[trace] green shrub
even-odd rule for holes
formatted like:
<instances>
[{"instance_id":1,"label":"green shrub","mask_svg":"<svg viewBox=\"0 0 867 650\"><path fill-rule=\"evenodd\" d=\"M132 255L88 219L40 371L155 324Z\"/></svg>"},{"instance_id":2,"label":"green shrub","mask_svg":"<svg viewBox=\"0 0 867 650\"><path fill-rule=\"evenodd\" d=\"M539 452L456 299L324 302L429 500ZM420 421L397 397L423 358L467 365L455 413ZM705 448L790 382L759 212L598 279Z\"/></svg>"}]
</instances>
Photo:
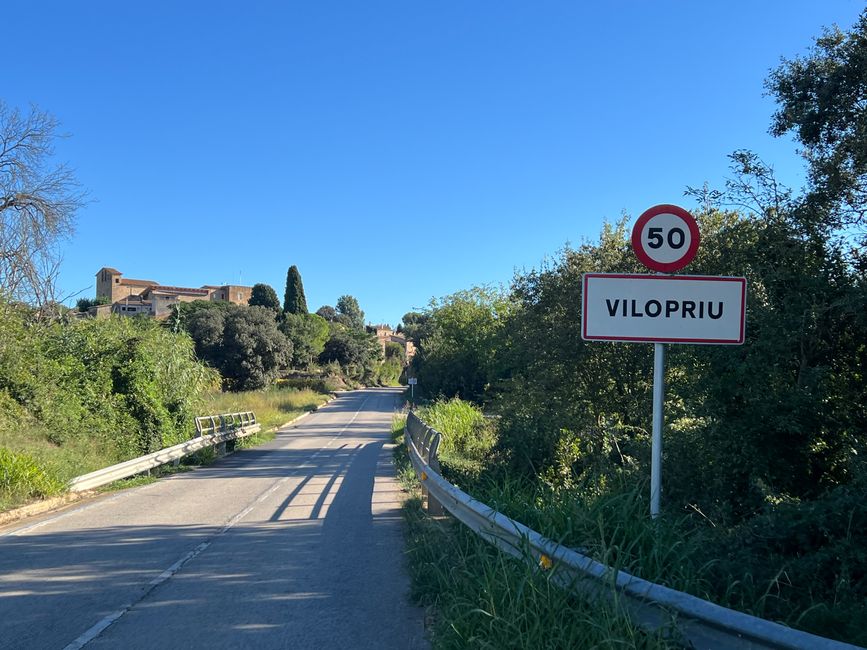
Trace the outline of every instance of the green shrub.
<instances>
[{"instance_id":1,"label":"green shrub","mask_svg":"<svg viewBox=\"0 0 867 650\"><path fill-rule=\"evenodd\" d=\"M852 484L836 488L816 500L797 503L782 503L767 507L765 512L723 534L713 547L706 546L709 571L709 584L732 584L726 598L734 607L757 607L752 601L754 597L738 578L748 573L751 582L762 586L762 598L759 606L761 615L772 619L787 620L810 632L847 640L858 645L867 645L867 631L863 624L867 616L867 480L862 479ZM798 619L792 621L794 611Z\"/></svg>"},{"instance_id":2,"label":"green shrub","mask_svg":"<svg viewBox=\"0 0 867 650\"><path fill-rule=\"evenodd\" d=\"M392 356L387 356L377 370L377 384L384 386L395 386L399 384L399 380L404 368L402 359Z\"/></svg>"}]
</instances>

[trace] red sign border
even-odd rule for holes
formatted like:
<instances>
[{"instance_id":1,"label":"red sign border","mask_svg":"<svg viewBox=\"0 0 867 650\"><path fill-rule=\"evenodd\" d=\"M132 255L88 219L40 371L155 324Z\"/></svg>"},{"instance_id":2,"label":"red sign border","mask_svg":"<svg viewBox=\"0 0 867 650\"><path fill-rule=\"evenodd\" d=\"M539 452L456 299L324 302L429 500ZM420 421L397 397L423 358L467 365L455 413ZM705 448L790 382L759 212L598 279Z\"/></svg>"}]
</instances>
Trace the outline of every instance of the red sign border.
<instances>
[{"instance_id":1,"label":"red sign border","mask_svg":"<svg viewBox=\"0 0 867 650\"><path fill-rule=\"evenodd\" d=\"M700 234L696 220L690 213L681 207L669 204L661 204L652 207L642 213L633 227L631 241L633 249L640 262L648 268L655 271L667 273L679 270L691 263L697 252L700 242ZM660 214L673 214L683 219L691 232L691 243L683 257L673 262L666 263L655 261L645 252L641 240L641 233L645 224L651 219Z\"/></svg>"},{"instance_id":2,"label":"red sign border","mask_svg":"<svg viewBox=\"0 0 867 650\"><path fill-rule=\"evenodd\" d=\"M655 342L663 343L737 345L741 345L745 342L746 290L746 278L742 277L684 275L658 275L611 273L584 273L582 280L582 339L588 341ZM588 279L596 277L627 279L637 279L667 281L699 280L704 281L737 282L742 284L739 339L703 339L644 337L588 336L586 329L587 325L586 310L587 303Z\"/></svg>"}]
</instances>

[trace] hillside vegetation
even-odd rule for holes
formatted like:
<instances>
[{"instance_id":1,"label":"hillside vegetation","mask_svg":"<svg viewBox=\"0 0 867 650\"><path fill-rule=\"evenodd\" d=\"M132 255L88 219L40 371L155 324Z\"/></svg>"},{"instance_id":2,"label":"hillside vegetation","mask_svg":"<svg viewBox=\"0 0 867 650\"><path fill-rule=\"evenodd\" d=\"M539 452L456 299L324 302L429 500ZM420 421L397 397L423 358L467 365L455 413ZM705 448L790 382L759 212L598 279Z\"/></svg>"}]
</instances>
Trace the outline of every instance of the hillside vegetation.
<instances>
[{"instance_id":1,"label":"hillside vegetation","mask_svg":"<svg viewBox=\"0 0 867 650\"><path fill-rule=\"evenodd\" d=\"M187 439L194 433L193 417L200 415L204 396L218 385L218 375L195 360L192 342L187 336L176 334L147 319L76 320L44 322L32 309L0 301L0 446L3 450L0 490L0 505L15 503L34 497L43 497L62 490L70 478L122 460L151 452Z\"/></svg>"}]
</instances>

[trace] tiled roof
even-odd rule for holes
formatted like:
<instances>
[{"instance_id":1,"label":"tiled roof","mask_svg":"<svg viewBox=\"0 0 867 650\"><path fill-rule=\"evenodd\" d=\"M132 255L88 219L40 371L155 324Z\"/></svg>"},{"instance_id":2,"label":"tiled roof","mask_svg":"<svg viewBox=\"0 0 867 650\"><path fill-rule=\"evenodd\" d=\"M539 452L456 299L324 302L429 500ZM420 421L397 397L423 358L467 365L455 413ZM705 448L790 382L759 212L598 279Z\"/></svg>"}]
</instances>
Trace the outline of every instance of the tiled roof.
<instances>
[{"instance_id":1,"label":"tiled roof","mask_svg":"<svg viewBox=\"0 0 867 650\"><path fill-rule=\"evenodd\" d=\"M114 305L139 305L137 304L146 305L150 305L152 301L143 299L141 296L135 295L130 295L132 296L122 298L122 299L115 301Z\"/></svg>"},{"instance_id":2,"label":"tiled roof","mask_svg":"<svg viewBox=\"0 0 867 650\"><path fill-rule=\"evenodd\" d=\"M211 292L207 289L203 289L169 286L157 285L149 287L151 292L161 292L178 293L207 296Z\"/></svg>"},{"instance_id":3,"label":"tiled roof","mask_svg":"<svg viewBox=\"0 0 867 650\"><path fill-rule=\"evenodd\" d=\"M107 271L110 273L119 275L121 274L118 270L111 267L104 267L99 271Z\"/></svg>"},{"instance_id":4,"label":"tiled roof","mask_svg":"<svg viewBox=\"0 0 867 650\"><path fill-rule=\"evenodd\" d=\"M144 287L151 286L155 286L159 284L155 281L149 280L144 280L132 279L122 278L119 284L123 285L134 286L140 286Z\"/></svg>"}]
</instances>

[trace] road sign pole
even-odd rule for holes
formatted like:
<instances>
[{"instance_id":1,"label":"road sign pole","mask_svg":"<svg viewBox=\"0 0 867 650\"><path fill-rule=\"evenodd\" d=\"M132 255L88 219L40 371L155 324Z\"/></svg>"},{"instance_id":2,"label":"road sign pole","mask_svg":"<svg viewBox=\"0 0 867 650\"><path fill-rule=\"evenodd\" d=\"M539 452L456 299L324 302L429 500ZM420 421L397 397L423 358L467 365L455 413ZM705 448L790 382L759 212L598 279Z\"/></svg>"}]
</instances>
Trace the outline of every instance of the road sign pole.
<instances>
[{"instance_id":1,"label":"road sign pole","mask_svg":"<svg viewBox=\"0 0 867 650\"><path fill-rule=\"evenodd\" d=\"M654 352L653 395L652 437L650 513L652 518L658 517L660 506L662 459L662 437L664 400L665 388L664 383L665 349L663 343L654 343Z\"/></svg>"}]
</instances>

